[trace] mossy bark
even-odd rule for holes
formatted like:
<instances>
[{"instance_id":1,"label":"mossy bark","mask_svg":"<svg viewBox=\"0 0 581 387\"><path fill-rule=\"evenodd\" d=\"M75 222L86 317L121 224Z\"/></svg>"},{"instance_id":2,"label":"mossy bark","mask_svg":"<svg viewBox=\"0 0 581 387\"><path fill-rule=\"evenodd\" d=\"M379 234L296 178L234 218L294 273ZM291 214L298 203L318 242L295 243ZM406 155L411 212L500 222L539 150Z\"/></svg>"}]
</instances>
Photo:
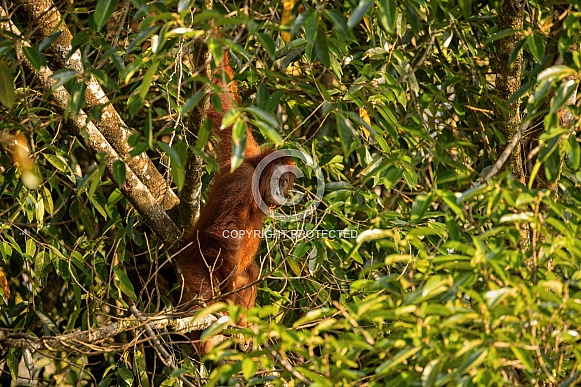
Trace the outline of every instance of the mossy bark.
<instances>
[{"instance_id":1,"label":"mossy bark","mask_svg":"<svg viewBox=\"0 0 581 387\"><path fill-rule=\"evenodd\" d=\"M169 244L173 244L177 242L180 236L181 232L160 204L129 165L127 166L125 183L120 187L123 194L140 214L149 227L164 241ZM80 110L78 115L70 117L68 122L73 129L76 135L83 139L84 143L91 152L104 154L104 161L109 175L113 176L113 162L122 160L120 156L97 128L84 111ZM39 71L30 63L24 54L23 47L31 45L24 40L19 40L15 48L17 56L29 72L36 75L45 91L51 91L50 97L60 109L65 110L69 100L69 92L62 86L54 88L56 81L52 78L53 72L44 65ZM20 37L20 31L9 21L0 21L0 27ZM0 7L0 16L5 18L9 15Z\"/></svg>"},{"instance_id":2,"label":"mossy bark","mask_svg":"<svg viewBox=\"0 0 581 387\"><path fill-rule=\"evenodd\" d=\"M523 62L522 51L516 56L512 64L509 59L516 46L522 38L521 32L523 27L525 1L519 0L505 0L498 15L498 31L513 29L517 32L505 38L497 40L494 45L496 54L495 63L496 76L495 89L500 101L496 107L496 123L497 127L509 142L514 137L521 123L519 100L508 105L509 98L521 87L521 79ZM509 166L514 177L525 184L525 172L523 166L523 159L522 144L518 143L514 148Z\"/></svg>"},{"instance_id":3,"label":"mossy bark","mask_svg":"<svg viewBox=\"0 0 581 387\"><path fill-rule=\"evenodd\" d=\"M130 157L131 148L127 141L132 132L125 123L109 100L96 78L91 75L88 80L85 97L89 110L98 106L101 110L101 119L94 122L97 127L122 160L130 167L141 181L149 190L158 203L167 211L178 207L179 199L174 193L148 156L144 153L136 157ZM63 20L61 14L52 0L17 0L15 3L20 5L31 17L35 26L34 31L39 40L48 36L56 31L61 33L50 46L49 50L53 55L53 59L59 67L74 69L79 73L79 79L83 80L84 69L79 50L72 52L72 34Z\"/></svg>"},{"instance_id":4,"label":"mossy bark","mask_svg":"<svg viewBox=\"0 0 581 387\"><path fill-rule=\"evenodd\" d=\"M189 151L185 171L185 183L180 195L180 200L178 224L184 232L183 239L188 240L199 215L202 184L203 166L202 158L191 151ZM203 74L206 70L207 55L208 51L205 43L200 40L196 42L194 51L190 57L190 67L193 72L197 74ZM197 106L188 118L187 123L186 140L190 146L194 145L196 141L196 135L199 131L200 126L204 117L204 112L202 107L204 103ZM198 81L195 85L197 90L206 87L206 85Z\"/></svg>"}]
</instances>

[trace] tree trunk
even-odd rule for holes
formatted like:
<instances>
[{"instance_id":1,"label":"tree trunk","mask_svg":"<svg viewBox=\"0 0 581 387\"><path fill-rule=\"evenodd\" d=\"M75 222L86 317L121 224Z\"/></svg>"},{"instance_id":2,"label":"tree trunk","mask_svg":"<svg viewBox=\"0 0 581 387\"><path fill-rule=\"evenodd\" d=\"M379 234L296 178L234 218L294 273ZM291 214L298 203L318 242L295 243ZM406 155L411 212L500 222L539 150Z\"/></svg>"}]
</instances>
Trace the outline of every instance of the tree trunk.
<instances>
[{"instance_id":1,"label":"tree trunk","mask_svg":"<svg viewBox=\"0 0 581 387\"><path fill-rule=\"evenodd\" d=\"M522 60L522 50L511 65L509 61L509 57L522 37L520 32L523 27L525 1L519 0L504 0L498 18L498 30L512 29L518 32L495 42L496 59L495 63L496 69L496 92L501 101L496 107L497 127L509 142L514 137L521 123L519 100L506 107L511 95L521 87ZM515 178L525 184L525 175L523 167L523 158L522 145L520 141L514 148L509 165L512 173Z\"/></svg>"}]
</instances>

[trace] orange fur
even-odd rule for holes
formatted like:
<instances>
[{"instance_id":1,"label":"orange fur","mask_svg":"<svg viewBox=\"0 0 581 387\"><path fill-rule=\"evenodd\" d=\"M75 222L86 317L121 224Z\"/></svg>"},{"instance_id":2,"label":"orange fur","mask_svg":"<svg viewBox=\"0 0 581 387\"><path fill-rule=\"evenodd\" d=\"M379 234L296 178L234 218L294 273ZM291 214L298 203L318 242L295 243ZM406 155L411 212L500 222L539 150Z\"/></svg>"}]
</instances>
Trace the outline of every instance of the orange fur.
<instances>
[{"instance_id":1,"label":"orange fur","mask_svg":"<svg viewBox=\"0 0 581 387\"><path fill-rule=\"evenodd\" d=\"M202 299L211 302L223 296L227 301L250 308L255 304L257 283L260 271L254 259L260 244L260 238L254 231L261 231L266 216L259 208L252 195L252 180L254 171L258 163L273 150L262 151L252 135L250 128L246 128L245 156L241 166L230 173L230 159L232 151L232 127L220 130L223 114L240 102L232 71L225 54L221 78L216 77L213 82L223 88L219 95L221 102L221 112L210 106L205 113L212 123L219 142L217 146L217 158L220 167L214 178L207 200L193 231L189 247L179 255L178 261L183 279L183 300ZM266 167L260 179L259 188L261 196L268 204L271 178L276 168L282 165L294 165L289 158L277 160ZM280 187L283 194L287 193L293 182L292 175L287 174L285 185ZM206 352L224 338L217 337L207 342L201 352ZM243 237L237 238L226 237L225 233L240 230L248 231ZM244 325L244 320L238 323Z\"/></svg>"}]
</instances>

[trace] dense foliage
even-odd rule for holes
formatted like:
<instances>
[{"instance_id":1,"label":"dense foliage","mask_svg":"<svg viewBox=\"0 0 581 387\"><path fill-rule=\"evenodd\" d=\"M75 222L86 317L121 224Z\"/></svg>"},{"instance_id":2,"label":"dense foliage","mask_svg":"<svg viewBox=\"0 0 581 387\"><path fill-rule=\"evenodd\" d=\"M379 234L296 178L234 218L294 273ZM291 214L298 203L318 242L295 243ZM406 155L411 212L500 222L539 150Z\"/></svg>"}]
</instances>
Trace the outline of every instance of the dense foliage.
<instances>
[{"instance_id":1,"label":"dense foliage","mask_svg":"<svg viewBox=\"0 0 581 387\"><path fill-rule=\"evenodd\" d=\"M127 139L134 155L147 154L178 194L187 182L186 157L197 154L204 160L203 193L216 167L208 140L209 128L199 118L210 88L203 53L208 48L212 68L228 48L244 105L225 117L226 124L251 123L260 142L305 152L321 169L325 183L322 197L317 197L316 167L298 162L304 175L295 189L306 194L300 204L280 210L293 214L320 200L315 212L295 221L269 219L265 227L273 233L263 243L258 259L263 269L257 306L246 317L256 326L243 330L218 323L203 334L240 333L253 338L253 349L244 354L230 339L200 361L193 356L183 336L162 335L175 366L160 364L147 339L127 333L95 344L90 351L43 348L30 352L1 340L3 380L26 377L25 368L44 385L173 385L188 380L195 384L352 385L404 385L575 384L581 377L580 329L581 323L581 153L577 136L580 109L576 96L581 68L581 52L578 48L581 8L577 0L564 7L558 1L384 0L292 2L224 1L210 9L200 1L100 1L94 2L60 2L56 4L73 36L73 49L79 48L85 72L59 67L47 49L58 33L41 39L20 1L2 2L22 36L0 29L0 286L0 327L12 338L51 336L108 325L124 315L133 301L144 314L170 310L180 295L172 264L175 252L151 231L119 188L125 179L125 166L116 162L108 175L100 154L92 155L85 144L86 132L73 136L68 120L84 109L90 119L99 120L103 106L88 107L84 97L90 75L96 78L133 135ZM65 110L57 108L23 60L38 68L46 64L71 95ZM510 96L497 87L506 68L521 68ZM521 18L519 28L499 28L501 17ZM217 303L203 313L227 310L235 316L242 311ZM513 154L498 172L493 165L505 154ZM29 41L22 59L16 52L20 41ZM509 46L508 64L497 53ZM509 117L515 112L519 121L511 129ZM522 136L514 151L510 139ZM343 230L340 237L322 231ZM319 230L315 235L295 231Z\"/></svg>"}]
</instances>

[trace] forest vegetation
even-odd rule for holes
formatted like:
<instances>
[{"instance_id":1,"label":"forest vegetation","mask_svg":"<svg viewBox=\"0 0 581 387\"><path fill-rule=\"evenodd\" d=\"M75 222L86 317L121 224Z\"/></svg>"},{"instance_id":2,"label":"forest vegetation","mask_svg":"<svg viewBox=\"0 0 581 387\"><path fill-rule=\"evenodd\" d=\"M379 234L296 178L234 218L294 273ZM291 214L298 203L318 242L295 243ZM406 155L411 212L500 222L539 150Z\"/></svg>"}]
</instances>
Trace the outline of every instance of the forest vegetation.
<instances>
[{"instance_id":1,"label":"forest vegetation","mask_svg":"<svg viewBox=\"0 0 581 387\"><path fill-rule=\"evenodd\" d=\"M109 386L237 385L312 386L578 385L581 380L581 154L579 140L581 101L577 98L581 75L581 2L549 0L392 0L302 1L100 0L96 1L4 0L0 2L0 385ZM268 219L256 261L261 268L256 307L249 310L221 301L205 306L199 299L184 305L175 261L196 221L218 166L205 108L219 104L212 75L227 51L242 102L223 117L222 127L233 126L231 169L241 165L247 124L259 143L294 152L299 175L293 188L302 200L276 208ZM191 349L188 332L201 330L201 340L223 333L228 339L200 358ZM244 313L249 324L246 328L235 324Z\"/></svg>"}]
</instances>

